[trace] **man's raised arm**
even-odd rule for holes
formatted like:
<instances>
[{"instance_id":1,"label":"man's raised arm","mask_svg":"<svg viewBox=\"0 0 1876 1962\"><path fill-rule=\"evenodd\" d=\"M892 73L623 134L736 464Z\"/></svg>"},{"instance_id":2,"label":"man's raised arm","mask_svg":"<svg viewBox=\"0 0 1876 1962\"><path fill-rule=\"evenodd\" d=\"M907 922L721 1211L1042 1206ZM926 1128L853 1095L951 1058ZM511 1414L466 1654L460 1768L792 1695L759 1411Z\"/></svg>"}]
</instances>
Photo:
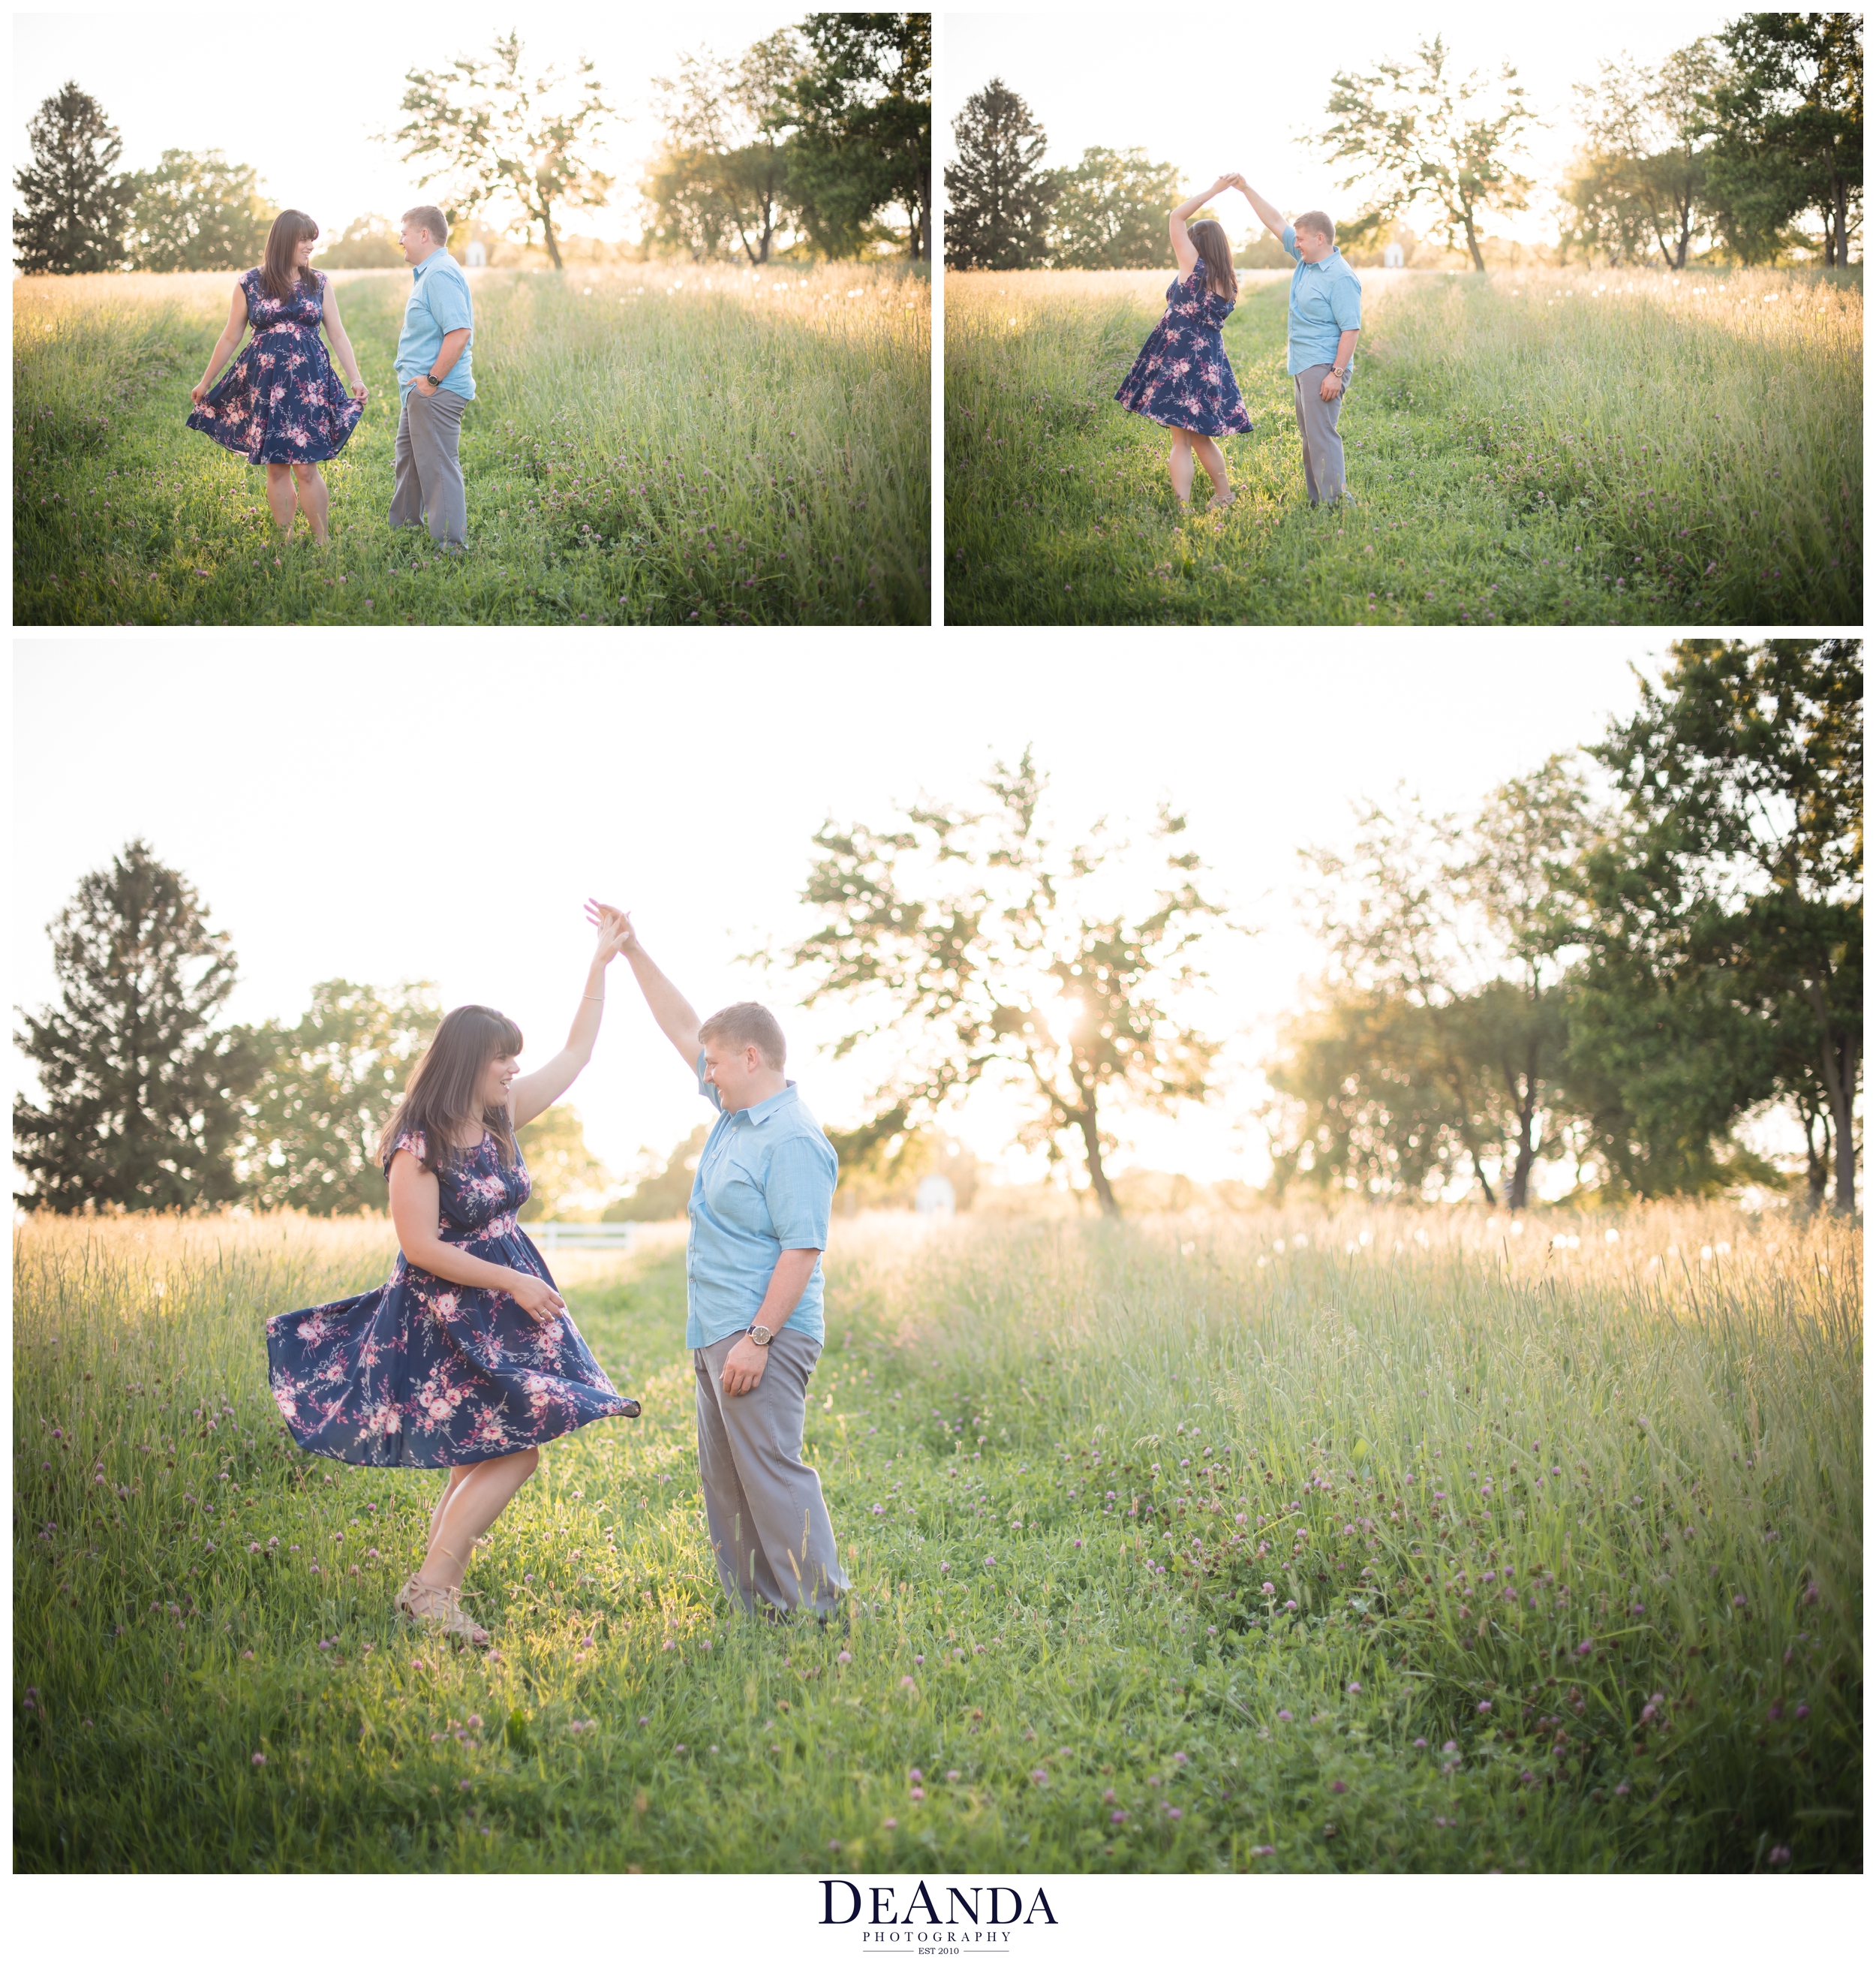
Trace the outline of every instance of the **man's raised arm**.
<instances>
[{"instance_id":1,"label":"man's raised arm","mask_svg":"<svg viewBox=\"0 0 1876 1962\"><path fill-rule=\"evenodd\" d=\"M1232 181L1246 197L1260 220L1269 231L1280 239L1287 222L1281 212L1248 184L1242 175L1239 174Z\"/></svg>"},{"instance_id":2,"label":"man's raised arm","mask_svg":"<svg viewBox=\"0 0 1876 1962\"><path fill-rule=\"evenodd\" d=\"M614 922L627 936L620 950L627 960L657 1024L691 1070L703 1046L699 1033L700 1018L643 947L630 925L629 915L617 908L589 900L587 915L597 924L602 919Z\"/></svg>"}]
</instances>

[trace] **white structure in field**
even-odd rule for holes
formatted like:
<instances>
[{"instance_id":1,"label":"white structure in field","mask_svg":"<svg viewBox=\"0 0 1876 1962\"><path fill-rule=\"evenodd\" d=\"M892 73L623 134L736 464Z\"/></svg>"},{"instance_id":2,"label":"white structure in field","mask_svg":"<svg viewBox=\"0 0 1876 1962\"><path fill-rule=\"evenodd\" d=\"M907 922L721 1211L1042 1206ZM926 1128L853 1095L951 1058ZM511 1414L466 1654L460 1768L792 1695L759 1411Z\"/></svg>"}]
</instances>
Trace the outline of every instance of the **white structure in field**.
<instances>
[{"instance_id":1,"label":"white structure in field","mask_svg":"<svg viewBox=\"0 0 1876 1962\"><path fill-rule=\"evenodd\" d=\"M1402 248L1397 243L1390 243L1384 248L1383 261L1385 267L1396 269L1403 267L1405 257Z\"/></svg>"},{"instance_id":2,"label":"white structure in field","mask_svg":"<svg viewBox=\"0 0 1876 1962\"><path fill-rule=\"evenodd\" d=\"M470 267L480 267L487 265L487 251L483 242L472 239L466 246L464 254L464 264Z\"/></svg>"},{"instance_id":3,"label":"white structure in field","mask_svg":"<svg viewBox=\"0 0 1876 1962\"><path fill-rule=\"evenodd\" d=\"M949 1178L940 1174L928 1174L920 1181L915 1196L915 1209L919 1215L954 1217L956 1208L955 1190Z\"/></svg>"}]
</instances>

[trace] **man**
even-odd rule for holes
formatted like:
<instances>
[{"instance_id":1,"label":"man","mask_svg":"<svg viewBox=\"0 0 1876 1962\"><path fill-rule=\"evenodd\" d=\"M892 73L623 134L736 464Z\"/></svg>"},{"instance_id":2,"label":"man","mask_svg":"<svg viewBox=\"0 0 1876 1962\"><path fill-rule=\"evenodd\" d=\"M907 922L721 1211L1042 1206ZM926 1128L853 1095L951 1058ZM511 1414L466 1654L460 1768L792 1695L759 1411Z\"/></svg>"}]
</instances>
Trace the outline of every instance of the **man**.
<instances>
[{"instance_id":1,"label":"man","mask_svg":"<svg viewBox=\"0 0 1876 1962\"><path fill-rule=\"evenodd\" d=\"M1335 249L1333 222L1320 210L1303 212L1291 225L1239 175L1235 180L1267 229L1278 235L1283 248L1297 264L1293 273L1289 310L1288 372L1293 379L1296 416L1303 447L1306 487L1310 506L1346 497L1344 452L1338 429L1340 405L1351 374L1354 347L1361 324L1361 283L1353 270Z\"/></svg>"},{"instance_id":2,"label":"man","mask_svg":"<svg viewBox=\"0 0 1876 1962\"><path fill-rule=\"evenodd\" d=\"M809 1382L824 1344L822 1252L838 1173L836 1153L784 1072L786 1043L775 1017L759 1003L736 1003L703 1021L651 959L618 909L593 906L592 917L617 922L630 936L622 947L657 1024L695 1074L700 1091L719 1113L700 1158L689 1204L687 1346L694 1351L700 1462L709 1531L725 1592L746 1611L778 1615L803 1608L825 1622L835 1612L847 1583L818 1475L800 1459Z\"/></svg>"},{"instance_id":3,"label":"man","mask_svg":"<svg viewBox=\"0 0 1876 1962\"><path fill-rule=\"evenodd\" d=\"M443 213L435 206L416 206L404 215L400 240L413 276L395 362L403 400L395 449L395 481L389 521L393 529L424 522L439 548L464 549L467 541L466 495L457 455L462 415L475 392L471 368L472 307L467 276L444 248L449 228Z\"/></svg>"}]
</instances>

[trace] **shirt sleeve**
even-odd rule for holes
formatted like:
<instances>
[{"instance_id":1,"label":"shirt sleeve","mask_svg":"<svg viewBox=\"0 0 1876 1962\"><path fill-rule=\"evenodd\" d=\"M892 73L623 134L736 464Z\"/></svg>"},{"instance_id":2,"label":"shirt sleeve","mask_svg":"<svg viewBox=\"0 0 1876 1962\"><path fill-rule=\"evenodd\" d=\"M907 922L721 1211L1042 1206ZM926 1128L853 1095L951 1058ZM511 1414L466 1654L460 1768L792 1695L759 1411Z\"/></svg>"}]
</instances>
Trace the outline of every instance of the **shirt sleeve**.
<instances>
[{"instance_id":1,"label":"shirt sleeve","mask_svg":"<svg viewBox=\"0 0 1876 1962\"><path fill-rule=\"evenodd\" d=\"M1335 281L1331 294L1331 306L1333 319L1338 329L1346 331L1361 328L1361 291L1359 282L1351 276Z\"/></svg>"},{"instance_id":2,"label":"shirt sleeve","mask_svg":"<svg viewBox=\"0 0 1876 1962\"><path fill-rule=\"evenodd\" d=\"M1280 243L1284 251L1294 259L1300 260L1300 255L1296 245L1294 227L1286 223L1280 235Z\"/></svg>"},{"instance_id":3,"label":"shirt sleeve","mask_svg":"<svg viewBox=\"0 0 1876 1962\"><path fill-rule=\"evenodd\" d=\"M719 1094L715 1085L707 1080L704 1073L707 1066L706 1053L700 1050L696 1059L695 1071L700 1094L712 1104L713 1108L720 1112L723 1107Z\"/></svg>"},{"instance_id":4,"label":"shirt sleeve","mask_svg":"<svg viewBox=\"0 0 1876 1962\"><path fill-rule=\"evenodd\" d=\"M827 1244L832 1201L838 1178L838 1165L831 1148L803 1136L781 1140L768 1156L764 1177L764 1196L774 1235L782 1249L824 1249Z\"/></svg>"},{"instance_id":5,"label":"shirt sleeve","mask_svg":"<svg viewBox=\"0 0 1876 1962\"><path fill-rule=\"evenodd\" d=\"M433 317L444 334L472 327L473 319L471 302L466 286L458 279L446 277L427 282L426 296Z\"/></svg>"}]
</instances>

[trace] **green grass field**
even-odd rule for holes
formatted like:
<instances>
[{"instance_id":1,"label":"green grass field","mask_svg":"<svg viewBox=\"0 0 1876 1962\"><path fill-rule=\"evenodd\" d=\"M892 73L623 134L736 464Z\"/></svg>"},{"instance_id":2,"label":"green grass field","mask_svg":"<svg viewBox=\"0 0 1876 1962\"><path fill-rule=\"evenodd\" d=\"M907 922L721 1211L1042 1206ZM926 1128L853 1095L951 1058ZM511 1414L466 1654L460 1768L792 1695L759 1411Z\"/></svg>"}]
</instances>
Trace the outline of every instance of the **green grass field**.
<instances>
[{"instance_id":1,"label":"green grass field","mask_svg":"<svg viewBox=\"0 0 1876 1962\"><path fill-rule=\"evenodd\" d=\"M1250 273L1224 336L1255 430L1221 442L1237 501L1209 516L1201 470L1191 516L1179 513L1166 475L1166 433L1111 399L1162 310L1169 272L947 274L946 280L946 618L958 624L1165 622L1858 625L1862 616L1862 292L1860 267L1846 273L1498 273L1483 277L1367 271L1356 375L1342 419L1354 510L1308 509L1284 356L1287 275Z\"/></svg>"},{"instance_id":2,"label":"green grass field","mask_svg":"<svg viewBox=\"0 0 1876 1962\"><path fill-rule=\"evenodd\" d=\"M1478 1214L1264 1215L1220 1224L859 1221L838 1228L808 1436L855 1583L846 1631L774 1630L730 1619L704 1542L683 1325L681 1245L662 1229L627 1263L562 1273L582 1330L645 1411L554 1446L471 1571L497 1652L480 1657L399 1628L390 1602L420 1543L436 1475L347 1470L293 1449L267 1396L262 1318L379 1279L391 1241L378 1224L30 1221L15 1238L14 1823L16 1870L1847 1871L1862 1864L1862 1264L1856 1229L1710 1208L1491 1224Z\"/></svg>"},{"instance_id":3,"label":"green grass field","mask_svg":"<svg viewBox=\"0 0 1876 1962\"><path fill-rule=\"evenodd\" d=\"M14 617L16 624L927 623L930 617L930 284L887 269L845 265L750 276L694 267L475 274L477 399L462 427L471 550L445 561L421 530L388 529L399 403L392 363L410 276L404 270L335 275L343 318L372 395L359 428L330 465L333 548L314 547L303 522L282 548L264 503L264 472L186 427L190 395L225 321L232 278L223 274L27 278L14 283Z\"/></svg>"}]
</instances>

